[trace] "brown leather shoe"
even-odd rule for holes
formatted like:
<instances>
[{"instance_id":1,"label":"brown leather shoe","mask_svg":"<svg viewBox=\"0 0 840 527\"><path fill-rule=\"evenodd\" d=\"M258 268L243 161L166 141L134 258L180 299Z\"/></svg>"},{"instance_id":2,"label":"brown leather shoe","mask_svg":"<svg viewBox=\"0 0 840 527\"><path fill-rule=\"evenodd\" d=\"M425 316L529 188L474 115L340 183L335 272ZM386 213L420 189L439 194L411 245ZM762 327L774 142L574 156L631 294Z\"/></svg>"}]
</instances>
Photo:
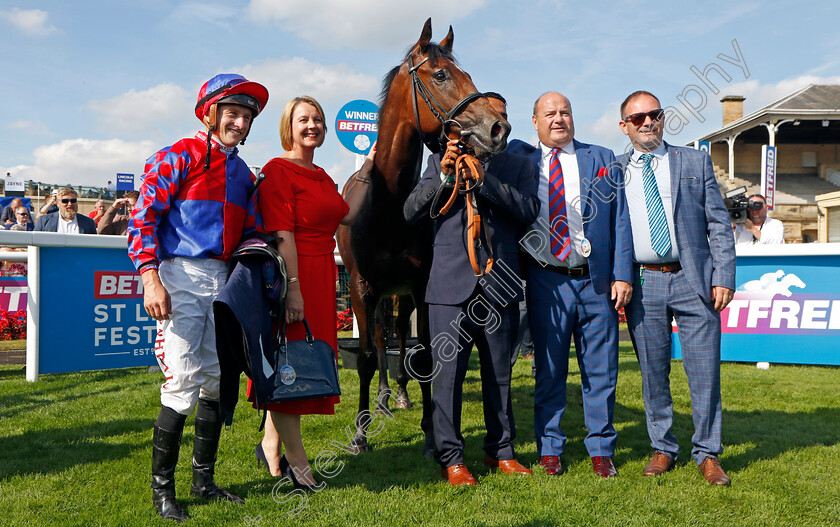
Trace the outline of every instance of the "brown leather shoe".
<instances>
[{"instance_id":1,"label":"brown leather shoe","mask_svg":"<svg viewBox=\"0 0 840 527\"><path fill-rule=\"evenodd\" d=\"M718 485L725 486L730 484L731 480L723 470L719 460L716 458L708 457L699 465L699 469L708 482Z\"/></svg>"},{"instance_id":2,"label":"brown leather shoe","mask_svg":"<svg viewBox=\"0 0 840 527\"><path fill-rule=\"evenodd\" d=\"M546 474L551 475L558 475L562 474L563 468L559 456L541 456L539 464Z\"/></svg>"},{"instance_id":3,"label":"brown leather shoe","mask_svg":"<svg viewBox=\"0 0 840 527\"><path fill-rule=\"evenodd\" d=\"M478 484L477 480L472 475L464 464L458 464L442 469L443 477L447 478L451 486L473 486Z\"/></svg>"},{"instance_id":4,"label":"brown leather shoe","mask_svg":"<svg viewBox=\"0 0 840 527\"><path fill-rule=\"evenodd\" d=\"M649 463L645 466L643 471L645 476L656 476L661 475L670 470L675 466L675 460L663 452L659 451L655 451Z\"/></svg>"},{"instance_id":5,"label":"brown leather shoe","mask_svg":"<svg viewBox=\"0 0 840 527\"><path fill-rule=\"evenodd\" d=\"M612 458L605 456L596 456L591 458L594 473L604 478L614 477L618 475L617 471L612 462Z\"/></svg>"},{"instance_id":6,"label":"brown leather shoe","mask_svg":"<svg viewBox=\"0 0 840 527\"><path fill-rule=\"evenodd\" d=\"M485 453L484 460L485 465L494 469L497 468L503 473L510 474L533 475L532 471L521 464L516 459L508 460L498 460Z\"/></svg>"}]
</instances>

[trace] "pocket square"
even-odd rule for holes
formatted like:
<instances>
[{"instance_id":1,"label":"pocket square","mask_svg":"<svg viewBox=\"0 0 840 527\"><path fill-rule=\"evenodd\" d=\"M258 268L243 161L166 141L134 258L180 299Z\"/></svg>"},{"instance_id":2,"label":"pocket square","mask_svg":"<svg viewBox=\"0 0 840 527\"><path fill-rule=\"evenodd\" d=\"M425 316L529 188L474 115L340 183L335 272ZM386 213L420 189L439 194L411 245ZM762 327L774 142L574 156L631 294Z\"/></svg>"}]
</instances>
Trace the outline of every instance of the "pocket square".
<instances>
[{"instance_id":1,"label":"pocket square","mask_svg":"<svg viewBox=\"0 0 840 527\"><path fill-rule=\"evenodd\" d=\"M607 168L605 167L601 167L603 168L600 168L596 176L597 177L601 177L605 176L607 172Z\"/></svg>"}]
</instances>

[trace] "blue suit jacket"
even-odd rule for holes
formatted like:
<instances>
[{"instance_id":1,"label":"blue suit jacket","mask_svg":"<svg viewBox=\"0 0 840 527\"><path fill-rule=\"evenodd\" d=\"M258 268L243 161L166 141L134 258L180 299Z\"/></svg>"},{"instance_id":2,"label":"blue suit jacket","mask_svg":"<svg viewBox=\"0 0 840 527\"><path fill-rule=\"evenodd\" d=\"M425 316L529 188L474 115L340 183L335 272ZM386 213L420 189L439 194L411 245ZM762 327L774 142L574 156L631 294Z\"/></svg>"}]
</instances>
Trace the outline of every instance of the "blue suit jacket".
<instances>
[{"instance_id":1,"label":"blue suit jacket","mask_svg":"<svg viewBox=\"0 0 840 527\"><path fill-rule=\"evenodd\" d=\"M669 159L672 202L677 245L680 255L679 260L689 282L698 295L707 303L711 301L711 288L715 285L735 290L735 249L730 220L716 180L710 155L702 151L684 147L677 147L664 143ZM626 167L630 154L619 156L619 162Z\"/></svg>"},{"instance_id":2,"label":"blue suit jacket","mask_svg":"<svg viewBox=\"0 0 840 527\"><path fill-rule=\"evenodd\" d=\"M600 146L587 144L574 140L579 172L584 236L591 242L591 255L587 258L594 290L600 294L609 293L611 282L618 281L633 283L632 252L632 234L624 188L623 174L612 151ZM541 153L540 149L519 140L509 142L508 151L528 156L538 175Z\"/></svg>"},{"instance_id":3,"label":"blue suit jacket","mask_svg":"<svg viewBox=\"0 0 840 527\"><path fill-rule=\"evenodd\" d=\"M57 232L58 228L59 211L53 213L44 215L38 218L35 225L34 231ZM76 213L76 216L80 234L97 234L96 224L94 220L85 215Z\"/></svg>"},{"instance_id":4,"label":"blue suit jacket","mask_svg":"<svg viewBox=\"0 0 840 527\"><path fill-rule=\"evenodd\" d=\"M25 224L26 230L27 231L33 231L34 229L34 225L32 222L28 222ZM12 226L16 224L17 223L12 223L14 224L6 224L5 227L6 230L10 230Z\"/></svg>"},{"instance_id":5,"label":"blue suit jacket","mask_svg":"<svg viewBox=\"0 0 840 527\"><path fill-rule=\"evenodd\" d=\"M487 299L496 303L518 302L523 299L518 258L519 241L529 226L537 217L540 205L537 195L537 180L531 164L521 156L501 152L491 158L487 165L483 184L476 193L476 198L484 223L482 227L482 247L477 253L479 264L483 266L487 258L486 239L488 232L496 262L487 277L476 277L469 261L467 249L472 240L468 240L466 202L464 196L459 196L448 213L437 218L434 224L434 251L431 271L426 293L426 301L433 304L457 305L467 300L475 290L477 283L481 283ZM415 223L428 216L432 200L440 184L440 165L441 153L429 156L427 169L404 204L404 216L409 223ZM438 206L443 205L450 194L445 191Z\"/></svg>"}]
</instances>

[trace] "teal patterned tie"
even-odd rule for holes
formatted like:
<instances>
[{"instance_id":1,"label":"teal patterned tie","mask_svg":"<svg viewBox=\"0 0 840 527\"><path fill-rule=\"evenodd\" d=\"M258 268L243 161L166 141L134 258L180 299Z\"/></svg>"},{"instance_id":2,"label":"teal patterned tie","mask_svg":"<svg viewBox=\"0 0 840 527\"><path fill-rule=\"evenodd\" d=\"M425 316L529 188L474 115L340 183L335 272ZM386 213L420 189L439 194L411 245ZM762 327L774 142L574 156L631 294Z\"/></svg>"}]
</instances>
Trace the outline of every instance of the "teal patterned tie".
<instances>
[{"instance_id":1,"label":"teal patterned tie","mask_svg":"<svg viewBox=\"0 0 840 527\"><path fill-rule=\"evenodd\" d=\"M663 256L670 252L671 246L669 231L664 209L657 185L651 162L654 157L652 153L645 153L640 158L644 164L642 169L643 185L648 216L652 248L659 256Z\"/></svg>"}]
</instances>

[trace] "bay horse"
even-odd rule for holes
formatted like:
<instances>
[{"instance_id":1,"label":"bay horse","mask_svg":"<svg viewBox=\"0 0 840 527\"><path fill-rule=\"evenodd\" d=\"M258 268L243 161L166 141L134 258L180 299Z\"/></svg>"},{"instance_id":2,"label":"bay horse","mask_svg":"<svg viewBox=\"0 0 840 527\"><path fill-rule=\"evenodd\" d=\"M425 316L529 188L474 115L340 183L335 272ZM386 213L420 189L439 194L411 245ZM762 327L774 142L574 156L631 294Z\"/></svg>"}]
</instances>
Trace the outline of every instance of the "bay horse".
<instances>
[{"instance_id":1,"label":"bay horse","mask_svg":"<svg viewBox=\"0 0 840 527\"><path fill-rule=\"evenodd\" d=\"M407 363L414 377L420 381L423 403L422 429L425 435L424 455L430 456L435 450L432 429L431 374L432 364L428 317L424 296L431 266L433 237L431 219L423 226L409 226L403 217L403 205L419 178L424 144L433 151L439 151L441 138L453 124L460 129L462 141L481 158L504 150L510 128L507 122L476 89L469 75L457 65L452 55L453 33L451 26L447 35L439 44L431 43L431 19L427 19L418 40L407 53L403 62L385 75L380 100L377 147L366 201L352 227L340 226L337 235L339 251L350 276L350 295L359 330L358 372L360 380L360 394L354 443L360 453L369 450L366 433L370 418L370 385L375 371L379 369L378 412L388 412L389 388L381 300L394 295L400 295L397 325L400 346L399 389L394 403L399 407L408 407L406 356L414 358ZM410 314L416 305L420 347L406 353L405 342ZM342 191L345 195L357 182L351 177Z\"/></svg>"}]
</instances>

